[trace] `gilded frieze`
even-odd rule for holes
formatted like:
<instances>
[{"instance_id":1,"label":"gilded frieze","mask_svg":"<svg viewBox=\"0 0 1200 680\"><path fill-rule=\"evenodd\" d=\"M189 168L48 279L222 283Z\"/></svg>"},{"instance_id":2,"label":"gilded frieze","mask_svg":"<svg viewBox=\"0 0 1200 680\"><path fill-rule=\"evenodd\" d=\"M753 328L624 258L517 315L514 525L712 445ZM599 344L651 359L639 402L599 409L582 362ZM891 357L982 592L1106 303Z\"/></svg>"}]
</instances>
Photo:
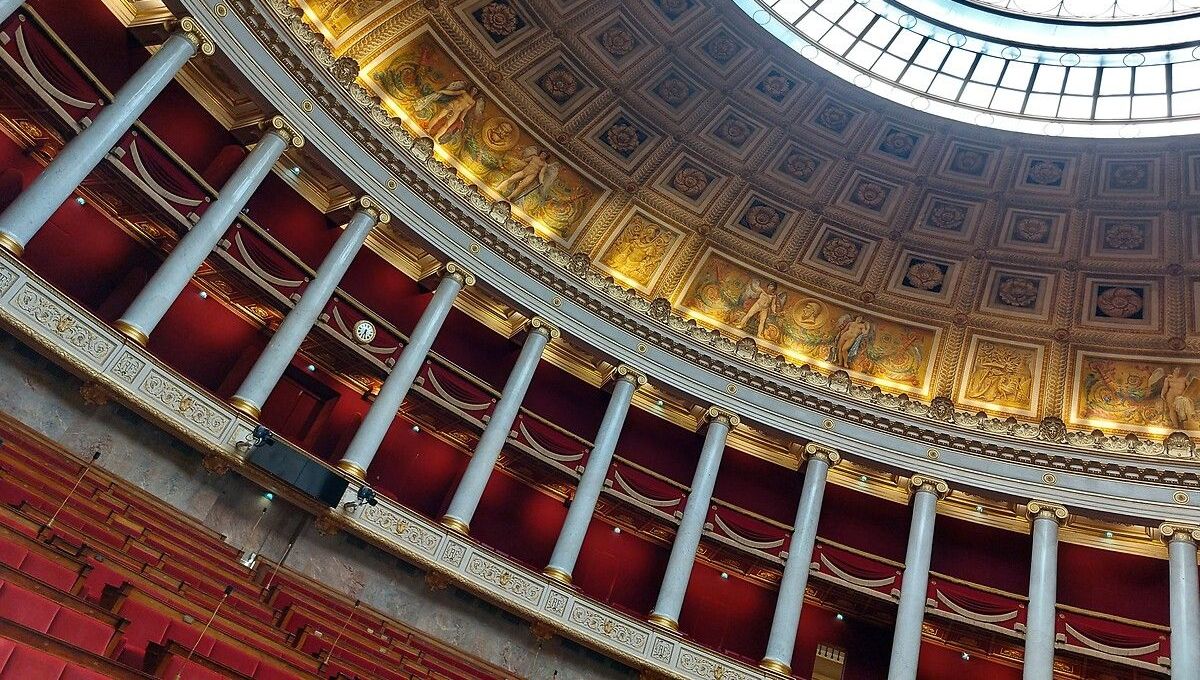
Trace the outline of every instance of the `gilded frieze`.
<instances>
[{"instance_id":1,"label":"gilded frieze","mask_svg":"<svg viewBox=\"0 0 1200 680\"><path fill-rule=\"evenodd\" d=\"M1127 356L1079 351L1076 357L1072 418L1079 425L1114 428L1160 434L1178 430L1200 432L1200 361L1180 359Z\"/></svg>"},{"instance_id":2,"label":"gilded frieze","mask_svg":"<svg viewBox=\"0 0 1200 680\"><path fill-rule=\"evenodd\" d=\"M601 249L597 264L623 284L645 293L651 290L682 240L682 232L660 223L639 212L631 215L627 221L615 231Z\"/></svg>"},{"instance_id":3,"label":"gilded frieze","mask_svg":"<svg viewBox=\"0 0 1200 680\"><path fill-rule=\"evenodd\" d=\"M543 234L563 243L572 243L589 216L598 205L602 193L598 186L533 136L468 74L430 32L420 32L389 50L364 68L360 78L379 96L390 113L401 118L413 132L433 138L437 155L454 160L461 173L488 189L492 197L510 202L516 215L523 216Z\"/></svg>"},{"instance_id":4,"label":"gilded frieze","mask_svg":"<svg viewBox=\"0 0 1200 680\"><path fill-rule=\"evenodd\" d=\"M1042 361L1042 346L977 335L972 336L965 365L966 370L959 386L958 399L963 405L1027 416L1037 415Z\"/></svg>"},{"instance_id":5,"label":"gilded frieze","mask_svg":"<svg viewBox=\"0 0 1200 680\"><path fill-rule=\"evenodd\" d=\"M928 393L939 333L936 329L869 313L854 307L815 295L710 251L704 255L679 299L679 305L701 320L738 335L748 336L796 360L819 365L830 370L843 369L876 383L923 395Z\"/></svg>"}]
</instances>

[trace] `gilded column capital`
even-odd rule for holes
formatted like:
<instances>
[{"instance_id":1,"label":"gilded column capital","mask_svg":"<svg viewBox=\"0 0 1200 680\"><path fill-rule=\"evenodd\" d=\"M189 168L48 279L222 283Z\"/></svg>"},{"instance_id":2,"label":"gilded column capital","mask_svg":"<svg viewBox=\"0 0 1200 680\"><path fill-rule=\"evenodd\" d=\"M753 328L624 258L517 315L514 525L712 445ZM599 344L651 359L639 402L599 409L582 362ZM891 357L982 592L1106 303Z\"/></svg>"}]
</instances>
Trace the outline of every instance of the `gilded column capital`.
<instances>
[{"instance_id":1,"label":"gilded column capital","mask_svg":"<svg viewBox=\"0 0 1200 680\"><path fill-rule=\"evenodd\" d=\"M1066 522L1070 514L1067 508L1061 505L1044 501L1030 500L1026 507L1026 514L1028 519L1031 523L1038 519L1051 519L1061 526Z\"/></svg>"},{"instance_id":2,"label":"gilded column capital","mask_svg":"<svg viewBox=\"0 0 1200 680\"><path fill-rule=\"evenodd\" d=\"M269 119L264 125L266 133L276 135L295 148L302 148L305 143L304 137L282 116L276 115Z\"/></svg>"},{"instance_id":3,"label":"gilded column capital","mask_svg":"<svg viewBox=\"0 0 1200 680\"><path fill-rule=\"evenodd\" d=\"M944 499L949 493L950 489L948 484L943 480L919 474L911 476L909 488L910 497L920 491L924 491L935 493L939 499Z\"/></svg>"},{"instance_id":4,"label":"gilded column capital","mask_svg":"<svg viewBox=\"0 0 1200 680\"><path fill-rule=\"evenodd\" d=\"M1177 541L1185 541L1194 544L1200 544L1200 527L1190 525L1167 522L1160 525L1159 529L1160 537L1163 541L1169 543Z\"/></svg>"},{"instance_id":5,"label":"gilded column capital","mask_svg":"<svg viewBox=\"0 0 1200 680\"><path fill-rule=\"evenodd\" d=\"M561 337L561 331L556 327L551 324L545 319L539 316L534 316L528 322L529 333L539 333L544 335L551 339L557 339Z\"/></svg>"},{"instance_id":6,"label":"gilded column capital","mask_svg":"<svg viewBox=\"0 0 1200 680\"><path fill-rule=\"evenodd\" d=\"M189 16L184 16L173 28L196 47L197 53L207 56L214 56L216 49L215 44L205 31L201 28L196 20Z\"/></svg>"},{"instance_id":7,"label":"gilded column capital","mask_svg":"<svg viewBox=\"0 0 1200 680\"><path fill-rule=\"evenodd\" d=\"M843 460L840 452L830 447L815 443L809 442L804 446L800 456L802 461L806 461L814 458L824 460L831 467L835 466Z\"/></svg>"},{"instance_id":8,"label":"gilded column capital","mask_svg":"<svg viewBox=\"0 0 1200 680\"><path fill-rule=\"evenodd\" d=\"M368 195L362 195L354 203L357 212L363 212L372 216L377 223L388 224L391 219L390 213L383 208L380 204Z\"/></svg>"},{"instance_id":9,"label":"gilded column capital","mask_svg":"<svg viewBox=\"0 0 1200 680\"><path fill-rule=\"evenodd\" d=\"M637 388L641 387L647 384L648 380L647 376L643 373L625 364L620 364L612 370L607 379L613 381L622 380L631 383Z\"/></svg>"},{"instance_id":10,"label":"gilded column capital","mask_svg":"<svg viewBox=\"0 0 1200 680\"><path fill-rule=\"evenodd\" d=\"M473 286L476 282L476 278L473 274L460 264L451 260L445 264L443 268L444 275L458 280L465 286Z\"/></svg>"},{"instance_id":11,"label":"gilded column capital","mask_svg":"<svg viewBox=\"0 0 1200 680\"><path fill-rule=\"evenodd\" d=\"M728 411L715 406L711 406L701 415L701 424L709 424L713 422L722 422L731 429L736 428L740 423L740 417Z\"/></svg>"}]
</instances>

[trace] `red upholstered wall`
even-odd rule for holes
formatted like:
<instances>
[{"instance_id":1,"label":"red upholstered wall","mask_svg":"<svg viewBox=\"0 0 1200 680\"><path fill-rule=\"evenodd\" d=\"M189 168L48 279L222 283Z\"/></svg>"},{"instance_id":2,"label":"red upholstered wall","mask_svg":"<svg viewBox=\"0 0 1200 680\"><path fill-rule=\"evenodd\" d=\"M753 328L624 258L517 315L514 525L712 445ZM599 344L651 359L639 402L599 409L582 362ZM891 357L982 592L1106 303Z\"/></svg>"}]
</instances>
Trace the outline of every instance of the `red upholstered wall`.
<instances>
[{"instance_id":1,"label":"red upholstered wall","mask_svg":"<svg viewBox=\"0 0 1200 680\"><path fill-rule=\"evenodd\" d=\"M1163 560L1110 551L1103 551L1061 542L1059 549L1058 595L1059 603L1165 625L1169 623L1169 597L1168 564Z\"/></svg>"},{"instance_id":2,"label":"red upholstered wall","mask_svg":"<svg viewBox=\"0 0 1200 680\"><path fill-rule=\"evenodd\" d=\"M1017 593L1028 593L1028 580L1031 555L1031 541L1028 535L939 515L935 528L931 564L933 571L972 581L976 583Z\"/></svg>"},{"instance_id":3,"label":"red upholstered wall","mask_svg":"<svg viewBox=\"0 0 1200 680\"><path fill-rule=\"evenodd\" d=\"M908 530L911 518L909 508L905 505L872 495L870 485L861 485L857 490L830 484L826 488L825 500L817 534L824 538L868 551L875 555L902 562L905 556Z\"/></svg>"}]
</instances>

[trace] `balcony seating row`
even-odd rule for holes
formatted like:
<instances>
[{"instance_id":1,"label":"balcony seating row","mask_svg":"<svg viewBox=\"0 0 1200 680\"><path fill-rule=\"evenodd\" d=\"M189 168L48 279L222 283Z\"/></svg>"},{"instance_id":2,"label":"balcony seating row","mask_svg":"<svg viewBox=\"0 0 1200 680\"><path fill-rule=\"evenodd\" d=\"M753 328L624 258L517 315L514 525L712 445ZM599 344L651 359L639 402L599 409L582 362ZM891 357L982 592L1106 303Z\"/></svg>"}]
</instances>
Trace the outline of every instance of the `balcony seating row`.
<instances>
[{"instance_id":1,"label":"balcony seating row","mask_svg":"<svg viewBox=\"0 0 1200 680\"><path fill-rule=\"evenodd\" d=\"M386 680L494 680L511 676L498 669L447 648L374 610L319 585L283 567L265 562L251 569L240 562L241 552L210 530L94 467L85 474L79 462L0 416L0 636L0 678L90 678L118 672L119 677L296 679L303 678L378 678Z\"/></svg>"}]
</instances>

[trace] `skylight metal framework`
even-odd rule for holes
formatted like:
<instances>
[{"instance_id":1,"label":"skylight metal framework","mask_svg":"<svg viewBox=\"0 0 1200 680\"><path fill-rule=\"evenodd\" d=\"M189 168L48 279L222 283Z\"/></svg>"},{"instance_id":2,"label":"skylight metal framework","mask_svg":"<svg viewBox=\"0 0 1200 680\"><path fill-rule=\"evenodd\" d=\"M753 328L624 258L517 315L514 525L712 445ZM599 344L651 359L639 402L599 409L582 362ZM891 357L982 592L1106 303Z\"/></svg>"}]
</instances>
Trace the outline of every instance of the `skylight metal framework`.
<instances>
[{"instance_id":1,"label":"skylight metal framework","mask_svg":"<svg viewBox=\"0 0 1200 680\"><path fill-rule=\"evenodd\" d=\"M886 0L735 0L744 11L803 56L862 88L912 107L972 123L1039 134L1096 137L1175 135L1200 132L1200 42L1194 25L1200 17L1187 14L1200 0L1128 0L1142 7L1167 5L1177 13L1167 18L1092 25L1016 17L947 0L909 0L905 6ZM977 0L988 5L1050 10L1115 4L1095 1ZM1164 44L1181 35L1193 39L1189 44ZM1096 44L1123 45L1137 48L1097 49Z\"/></svg>"}]
</instances>

